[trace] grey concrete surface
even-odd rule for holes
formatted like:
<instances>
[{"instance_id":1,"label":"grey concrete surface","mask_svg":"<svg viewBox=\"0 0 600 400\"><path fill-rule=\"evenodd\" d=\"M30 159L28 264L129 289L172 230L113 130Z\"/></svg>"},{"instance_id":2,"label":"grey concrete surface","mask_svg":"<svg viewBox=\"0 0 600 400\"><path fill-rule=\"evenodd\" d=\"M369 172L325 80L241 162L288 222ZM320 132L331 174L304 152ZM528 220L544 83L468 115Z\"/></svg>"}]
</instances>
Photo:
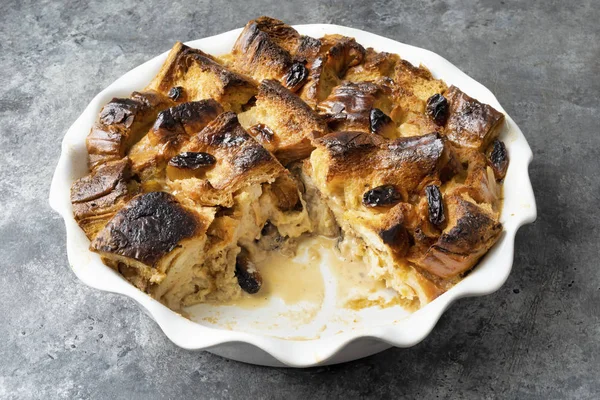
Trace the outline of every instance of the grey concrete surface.
<instances>
[{"instance_id":1,"label":"grey concrete surface","mask_svg":"<svg viewBox=\"0 0 600 400\"><path fill-rule=\"evenodd\" d=\"M600 14L597 1L404 1L343 2L304 0L286 4L274 1L217 2L199 1L101 1L1 1L0 8L0 300L0 398L97 398L172 398L395 398L499 398L532 399L565 398L591 399L600 398L600 269L598 264L600 173L600 107ZM526 135L536 156L530 170L539 206L539 221L519 231L513 272L503 289L487 297L462 300L452 307L425 341L410 349L395 349L349 364L305 370L273 369L241 364L201 352L188 352L172 345L154 323L129 299L92 290L79 283L67 266L64 225L47 204L48 190L63 134L97 92L128 70L170 47L177 40L190 40L232 29L263 13L294 23L335 23L359 28L435 51L490 88Z\"/></svg>"}]
</instances>

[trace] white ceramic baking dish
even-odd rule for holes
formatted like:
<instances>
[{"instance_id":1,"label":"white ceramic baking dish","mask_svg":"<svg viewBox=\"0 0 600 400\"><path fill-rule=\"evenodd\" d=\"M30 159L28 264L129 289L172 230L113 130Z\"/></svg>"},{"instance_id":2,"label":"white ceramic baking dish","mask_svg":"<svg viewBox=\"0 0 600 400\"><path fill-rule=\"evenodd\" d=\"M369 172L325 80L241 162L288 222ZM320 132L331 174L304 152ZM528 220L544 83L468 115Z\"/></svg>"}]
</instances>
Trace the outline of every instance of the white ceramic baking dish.
<instances>
[{"instance_id":1,"label":"white ceramic baking dish","mask_svg":"<svg viewBox=\"0 0 600 400\"><path fill-rule=\"evenodd\" d=\"M167 56L167 51L125 74L97 95L66 133L62 143L62 152L53 179L50 192L50 204L64 219L66 227L68 260L74 273L87 285L105 291L123 294L135 300L177 346L193 350L204 350L236 360L262 365L302 367L339 363L371 355L392 346L405 347L413 346L425 338L433 328L443 312L458 298L490 294L500 288L507 278L512 267L515 235L519 227L536 219L536 204L528 173L532 152L524 136L510 116L506 115L506 127L501 136L509 150L510 162L504 185L504 203L501 219L505 230L498 242L465 279L431 303L411 314L397 306L383 310L368 309L354 314L334 309L319 313L318 321L303 326L281 312L281 303L271 305L264 310L254 310L249 317L247 311L229 307L200 306L190 311L194 322L172 311L131 285L118 274L103 264L98 255L88 251L89 241L74 220L68 194L72 182L87 173L85 139L102 106L114 97L128 96L132 91L142 89L158 71ZM429 51L359 30L335 25L314 24L294 26L300 33L316 37L326 34L340 34L353 37L364 46L398 54L412 63L426 65L435 76L457 86L469 95L506 113L492 93L442 57ZM229 52L241 29L186 43L215 55Z\"/></svg>"}]
</instances>

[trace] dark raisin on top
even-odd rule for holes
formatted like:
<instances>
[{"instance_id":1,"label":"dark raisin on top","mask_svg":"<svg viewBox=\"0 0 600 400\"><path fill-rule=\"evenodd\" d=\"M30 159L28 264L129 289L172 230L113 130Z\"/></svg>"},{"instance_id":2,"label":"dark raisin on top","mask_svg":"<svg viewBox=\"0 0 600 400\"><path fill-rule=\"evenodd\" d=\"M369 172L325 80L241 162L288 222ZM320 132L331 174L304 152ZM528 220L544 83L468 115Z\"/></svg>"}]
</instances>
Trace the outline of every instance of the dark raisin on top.
<instances>
[{"instance_id":1,"label":"dark raisin on top","mask_svg":"<svg viewBox=\"0 0 600 400\"><path fill-rule=\"evenodd\" d=\"M445 221L444 208L442 200L442 195L438 186L436 185L428 185L426 188L426 195L428 203L428 213L429 221L434 225L438 226Z\"/></svg>"},{"instance_id":2,"label":"dark raisin on top","mask_svg":"<svg viewBox=\"0 0 600 400\"><path fill-rule=\"evenodd\" d=\"M295 62L291 67L284 77L284 83L286 87L293 91L299 88L302 83L308 78L308 71L305 66L302 62Z\"/></svg>"},{"instance_id":3,"label":"dark raisin on top","mask_svg":"<svg viewBox=\"0 0 600 400\"><path fill-rule=\"evenodd\" d=\"M214 165L216 161L215 157L208 153L202 152L183 152L171 158L168 165L175 167L183 169L187 169L196 170L201 168L208 167Z\"/></svg>"},{"instance_id":4,"label":"dark raisin on top","mask_svg":"<svg viewBox=\"0 0 600 400\"><path fill-rule=\"evenodd\" d=\"M443 95L438 93L431 96L427 101L426 113L436 124L441 126L445 125L448 117L449 107L447 99Z\"/></svg>"},{"instance_id":5,"label":"dark raisin on top","mask_svg":"<svg viewBox=\"0 0 600 400\"><path fill-rule=\"evenodd\" d=\"M393 185L383 185L374 188L364 193L363 198L363 204L368 207L373 207L390 206L396 204L402 200L401 194L398 191Z\"/></svg>"},{"instance_id":6,"label":"dark raisin on top","mask_svg":"<svg viewBox=\"0 0 600 400\"><path fill-rule=\"evenodd\" d=\"M249 128L250 133L256 138L257 138L259 142L265 143L269 143L273 141L274 137L274 132L267 126L263 124L257 124Z\"/></svg>"},{"instance_id":7,"label":"dark raisin on top","mask_svg":"<svg viewBox=\"0 0 600 400\"><path fill-rule=\"evenodd\" d=\"M236 258L235 275L242 290L250 294L254 294L258 292L262 286L262 278L253 262L250 260L248 252L244 248Z\"/></svg>"},{"instance_id":8,"label":"dark raisin on top","mask_svg":"<svg viewBox=\"0 0 600 400\"><path fill-rule=\"evenodd\" d=\"M508 154L505 144L500 140L496 139L493 143L491 150L488 156L488 161L492 168L495 176L498 181L505 178L506 172L508 168L509 161Z\"/></svg>"},{"instance_id":9,"label":"dark raisin on top","mask_svg":"<svg viewBox=\"0 0 600 400\"><path fill-rule=\"evenodd\" d=\"M381 110L377 108L373 108L370 113L370 129L371 133L378 133L382 128L384 126L392 122L391 118L387 115Z\"/></svg>"},{"instance_id":10,"label":"dark raisin on top","mask_svg":"<svg viewBox=\"0 0 600 400\"><path fill-rule=\"evenodd\" d=\"M169 92L168 93L168 97L175 101L179 100L182 97L184 89L180 86L176 86L172 88L171 88Z\"/></svg>"}]
</instances>

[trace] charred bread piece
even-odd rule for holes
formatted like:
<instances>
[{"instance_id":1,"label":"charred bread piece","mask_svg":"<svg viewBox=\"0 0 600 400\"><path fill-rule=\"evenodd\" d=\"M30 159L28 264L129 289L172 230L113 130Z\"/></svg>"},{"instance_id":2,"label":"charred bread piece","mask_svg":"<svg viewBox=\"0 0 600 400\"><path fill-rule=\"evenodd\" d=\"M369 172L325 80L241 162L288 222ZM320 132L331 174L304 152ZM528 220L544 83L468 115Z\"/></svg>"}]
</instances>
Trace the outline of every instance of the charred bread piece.
<instances>
[{"instance_id":1,"label":"charred bread piece","mask_svg":"<svg viewBox=\"0 0 600 400\"><path fill-rule=\"evenodd\" d=\"M502 231L502 225L498 222L496 213L488 206L481 206L460 196L446 196L445 201L448 210L449 220L446 227L436 242L420 257L411 256L411 260L421 268L438 277L445 279L450 279L472 268L476 263L494 244L498 239Z\"/></svg>"},{"instance_id":2,"label":"charred bread piece","mask_svg":"<svg viewBox=\"0 0 600 400\"><path fill-rule=\"evenodd\" d=\"M308 157L313 148L312 139L322 137L328 130L326 125L322 118L295 94L274 80L264 80L259 87L256 104L253 108L239 115L240 121L257 140L270 151L284 164Z\"/></svg>"},{"instance_id":3,"label":"charred bread piece","mask_svg":"<svg viewBox=\"0 0 600 400\"><path fill-rule=\"evenodd\" d=\"M182 103L176 106L160 112L153 126L145 137L132 147L129 156L132 161L132 170L142 179L142 186L147 190L157 190L162 188L161 183L164 179L166 164L173 157L178 154L181 147L188 142L191 136L200 131L210 122L223 112L223 108L213 99Z\"/></svg>"},{"instance_id":4,"label":"charred bread piece","mask_svg":"<svg viewBox=\"0 0 600 400\"><path fill-rule=\"evenodd\" d=\"M94 171L74 182L71 188L71 201L76 221L86 234L89 239L93 239L97 233L113 216L116 212L126 204L128 200L136 194L138 189L138 183L131 180L130 160L126 157L120 160L108 162L100 166Z\"/></svg>"},{"instance_id":5,"label":"charred bread piece","mask_svg":"<svg viewBox=\"0 0 600 400\"><path fill-rule=\"evenodd\" d=\"M400 61L400 57L396 54L384 52L378 52L371 48L367 48L365 52L365 57L361 63L348 69L343 79L346 80L355 82L366 81L375 81L384 77L393 78L396 65Z\"/></svg>"},{"instance_id":6,"label":"charred bread piece","mask_svg":"<svg viewBox=\"0 0 600 400\"><path fill-rule=\"evenodd\" d=\"M232 52L235 69L251 76L259 82L265 79L275 79L292 91L297 91L305 82L308 77L308 71L305 66L305 58L311 54L310 49L315 47L316 43L303 39L296 30L280 21L269 17L261 17L248 23L234 44ZM296 59L295 55L301 47L300 59Z\"/></svg>"},{"instance_id":7,"label":"charred bread piece","mask_svg":"<svg viewBox=\"0 0 600 400\"><path fill-rule=\"evenodd\" d=\"M335 131L361 131L375 133L390 138L395 138L396 125L391 116L396 117L397 110L392 100L392 88L388 86L386 81L370 82L351 82L347 81L335 87L325 101L318 104L317 110L326 116L329 127Z\"/></svg>"},{"instance_id":8,"label":"charred bread piece","mask_svg":"<svg viewBox=\"0 0 600 400\"><path fill-rule=\"evenodd\" d=\"M483 152L498 136L504 121L504 115L490 106L468 96L455 86L451 86L444 94L450 106L448 119L446 125L446 135L449 140L461 147L472 148Z\"/></svg>"},{"instance_id":9,"label":"charred bread piece","mask_svg":"<svg viewBox=\"0 0 600 400\"><path fill-rule=\"evenodd\" d=\"M318 57L308 64L310 71L309 77L307 82L301 90L301 98L310 106L314 108L321 101L325 100L333 88L341 83L342 78L350 67L357 65L364 59L365 53L365 49L352 38L345 37L340 35L327 35L320 39L321 45Z\"/></svg>"},{"instance_id":10,"label":"charred bread piece","mask_svg":"<svg viewBox=\"0 0 600 400\"><path fill-rule=\"evenodd\" d=\"M273 155L244 130L233 112L225 112L212 121L201 131L192 137L189 142L181 148L181 152L201 152L209 154L215 158L216 162L208 168L195 171L192 176L186 176L184 180L171 165L167 167L168 184L171 189L179 191L200 204L232 207L234 193L246 186L273 182L285 169L276 159Z\"/></svg>"},{"instance_id":11,"label":"charred bread piece","mask_svg":"<svg viewBox=\"0 0 600 400\"><path fill-rule=\"evenodd\" d=\"M446 84L441 80L435 79L427 68L423 66L416 67L406 60L399 60L396 65L394 73L395 91L395 98L402 111L399 131L402 136L415 136L442 129L430 118L425 115L426 109L426 102L433 94L445 92Z\"/></svg>"},{"instance_id":12,"label":"charred bread piece","mask_svg":"<svg viewBox=\"0 0 600 400\"><path fill-rule=\"evenodd\" d=\"M150 90L143 92L134 92L130 98L114 98L104 106L99 115L99 120L92 128L86 140L86 144L88 152L88 163L91 171L106 162L119 160L123 158L132 146L144 136L160 111L175 104L167 97L154 91Z\"/></svg>"},{"instance_id":13,"label":"charred bread piece","mask_svg":"<svg viewBox=\"0 0 600 400\"><path fill-rule=\"evenodd\" d=\"M256 93L256 84L252 79L232 71L222 65L213 57L197 49L190 48L178 41L171 50L160 71L146 89L154 90L166 95L175 87L184 87L186 101L194 101L212 98L221 104L225 110L240 112L242 108Z\"/></svg>"},{"instance_id":14,"label":"charred bread piece","mask_svg":"<svg viewBox=\"0 0 600 400\"><path fill-rule=\"evenodd\" d=\"M214 211L210 209L191 208L184 206L176 200L174 196L164 192L151 192L136 196L122 209L115 215L91 243L90 248L101 255L106 261L121 271L135 284L141 289L149 292L159 299L181 280L188 282L193 280L193 266L202 264L204 246L206 239L206 231L212 220ZM167 303L170 307L178 309L180 304Z\"/></svg>"},{"instance_id":15,"label":"charred bread piece","mask_svg":"<svg viewBox=\"0 0 600 400\"><path fill-rule=\"evenodd\" d=\"M313 175L321 191L327 195L343 189L347 205L354 207L361 204L364 192L368 189L386 184L396 186L404 200L408 200L410 195L422 191L427 184L439 180L440 173L453 156L451 149L439 134L433 133L417 137L401 138L389 141L376 135L360 132L334 132L316 141L317 147L311 156Z\"/></svg>"}]
</instances>

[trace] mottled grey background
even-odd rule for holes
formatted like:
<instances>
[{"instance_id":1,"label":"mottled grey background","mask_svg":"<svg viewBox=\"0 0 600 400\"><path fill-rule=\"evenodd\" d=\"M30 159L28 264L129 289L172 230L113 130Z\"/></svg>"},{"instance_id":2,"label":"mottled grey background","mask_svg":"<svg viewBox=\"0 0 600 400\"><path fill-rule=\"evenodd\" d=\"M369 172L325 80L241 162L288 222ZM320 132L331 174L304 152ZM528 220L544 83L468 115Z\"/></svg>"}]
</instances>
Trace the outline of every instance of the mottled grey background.
<instances>
[{"instance_id":1,"label":"mottled grey background","mask_svg":"<svg viewBox=\"0 0 600 400\"><path fill-rule=\"evenodd\" d=\"M600 15L598 1L381 1L348 3L306 0L281 5L278 0L215 4L205 1L172 2L111 0L89 4L83 1L1 1L0 6L0 266L0 398L261 398L387 398L401 396L427 398L599 398L600 392L600 270L598 265L600 172L599 94L600 90ZM65 233L62 221L50 210L46 197L63 135L94 95L128 70L171 47L175 41L196 39L230 30L263 13L294 23L333 23L360 28L439 53L492 90L526 135L535 155L530 171L538 202L539 220L518 232L514 270L505 286L493 295L459 301L441 319L431 336L411 349L395 349L345 365L304 370L274 369L241 364L201 352L189 352L175 347L131 300L84 287L69 270L65 250Z\"/></svg>"}]
</instances>

